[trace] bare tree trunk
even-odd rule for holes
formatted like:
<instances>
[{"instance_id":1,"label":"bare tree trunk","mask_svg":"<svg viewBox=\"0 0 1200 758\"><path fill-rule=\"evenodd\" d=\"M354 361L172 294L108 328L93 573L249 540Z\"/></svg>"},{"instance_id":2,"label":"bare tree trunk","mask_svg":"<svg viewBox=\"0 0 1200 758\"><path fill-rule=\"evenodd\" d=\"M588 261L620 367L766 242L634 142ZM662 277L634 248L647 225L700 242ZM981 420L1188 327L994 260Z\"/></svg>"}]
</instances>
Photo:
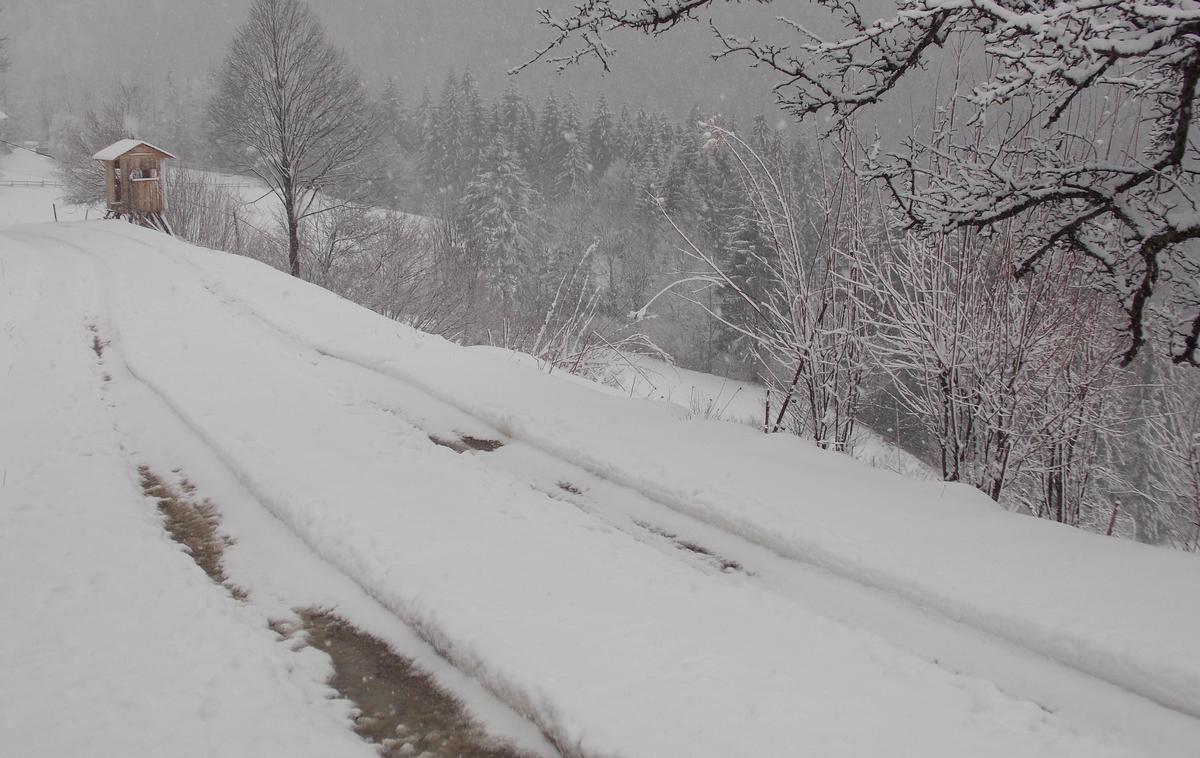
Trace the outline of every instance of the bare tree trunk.
<instances>
[{"instance_id":1,"label":"bare tree trunk","mask_svg":"<svg viewBox=\"0 0 1200 758\"><path fill-rule=\"evenodd\" d=\"M286 220L288 240L288 253L289 271L292 276L301 277L299 220L295 205L294 194L289 192L285 193L284 208Z\"/></svg>"}]
</instances>

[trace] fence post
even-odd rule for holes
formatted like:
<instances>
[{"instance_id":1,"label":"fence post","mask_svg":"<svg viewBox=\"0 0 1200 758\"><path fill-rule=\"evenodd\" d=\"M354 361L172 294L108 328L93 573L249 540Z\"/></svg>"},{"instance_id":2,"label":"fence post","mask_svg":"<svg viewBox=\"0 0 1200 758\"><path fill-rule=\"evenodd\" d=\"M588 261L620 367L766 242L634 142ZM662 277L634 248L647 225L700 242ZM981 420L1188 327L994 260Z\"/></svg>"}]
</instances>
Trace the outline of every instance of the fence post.
<instances>
[{"instance_id":1,"label":"fence post","mask_svg":"<svg viewBox=\"0 0 1200 758\"><path fill-rule=\"evenodd\" d=\"M52 203L53 214L55 223L56 222L58 222L57 209L56 204Z\"/></svg>"}]
</instances>

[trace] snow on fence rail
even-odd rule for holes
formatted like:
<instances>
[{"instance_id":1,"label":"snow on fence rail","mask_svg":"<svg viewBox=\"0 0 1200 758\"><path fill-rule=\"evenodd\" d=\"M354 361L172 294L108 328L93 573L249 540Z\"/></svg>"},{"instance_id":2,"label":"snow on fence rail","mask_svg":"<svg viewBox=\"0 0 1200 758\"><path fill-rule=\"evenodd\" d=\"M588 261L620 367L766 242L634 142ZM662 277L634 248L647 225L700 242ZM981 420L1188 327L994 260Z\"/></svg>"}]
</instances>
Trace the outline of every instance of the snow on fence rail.
<instances>
[{"instance_id":1,"label":"snow on fence rail","mask_svg":"<svg viewBox=\"0 0 1200 758\"><path fill-rule=\"evenodd\" d=\"M0 187L26 187L55 188L64 186L61 181L49 180L12 180L0 179Z\"/></svg>"}]
</instances>

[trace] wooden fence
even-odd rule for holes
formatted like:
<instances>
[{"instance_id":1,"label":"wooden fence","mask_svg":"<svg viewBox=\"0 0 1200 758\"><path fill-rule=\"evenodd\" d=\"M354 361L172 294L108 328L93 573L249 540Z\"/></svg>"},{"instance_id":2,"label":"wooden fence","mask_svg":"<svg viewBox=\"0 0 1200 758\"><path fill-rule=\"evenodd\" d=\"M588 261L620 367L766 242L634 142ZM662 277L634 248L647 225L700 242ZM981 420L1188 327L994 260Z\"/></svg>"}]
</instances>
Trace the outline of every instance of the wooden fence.
<instances>
[{"instance_id":1,"label":"wooden fence","mask_svg":"<svg viewBox=\"0 0 1200 758\"><path fill-rule=\"evenodd\" d=\"M46 180L14 180L0 179L0 187L29 187L52 188L60 188L64 185L60 181Z\"/></svg>"}]
</instances>

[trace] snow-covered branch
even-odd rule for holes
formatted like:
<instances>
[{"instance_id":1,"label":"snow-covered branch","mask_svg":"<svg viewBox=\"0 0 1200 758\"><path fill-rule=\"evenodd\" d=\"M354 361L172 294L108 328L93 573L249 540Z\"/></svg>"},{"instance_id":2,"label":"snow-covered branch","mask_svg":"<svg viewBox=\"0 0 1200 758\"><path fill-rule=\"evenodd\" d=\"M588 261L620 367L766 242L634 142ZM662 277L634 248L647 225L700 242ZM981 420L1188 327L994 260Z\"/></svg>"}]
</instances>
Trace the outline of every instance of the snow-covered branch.
<instances>
[{"instance_id":1,"label":"snow-covered branch","mask_svg":"<svg viewBox=\"0 0 1200 758\"><path fill-rule=\"evenodd\" d=\"M904 151L872 161L873 174L890 188L895 202L915 227L989 229L1012 218L1023 226L1030 252L1016 273L1031 275L1052 251L1068 249L1090 258L1100 275L1093 285L1113 296L1126 313L1127 342L1122 359L1129 364L1146 343L1154 321L1165 324L1166 349L1177 363L1200 365L1200 303L1165 283L1194 274L1198 266L1197 151L1194 112L1200 73L1200 6L1191 0L900 0L892 16L868 21L849 0L813 0L840 21L846 35L825 41L794 19L777 18L776 29L791 44L738 36L713 26L719 48L713 57L742 56L772 75L779 104L799 118L826 112L840 125L893 94L902 81L944 64L947 51L973 47L985 64L962 76L952 106L939 111L928 138L909 140ZM555 37L535 56L561 66L595 58L607 69L615 53L606 38L623 29L661 35L687 20L705 17L729 0L670 0L642 3L589 0L564 17L541 13Z\"/></svg>"}]
</instances>

